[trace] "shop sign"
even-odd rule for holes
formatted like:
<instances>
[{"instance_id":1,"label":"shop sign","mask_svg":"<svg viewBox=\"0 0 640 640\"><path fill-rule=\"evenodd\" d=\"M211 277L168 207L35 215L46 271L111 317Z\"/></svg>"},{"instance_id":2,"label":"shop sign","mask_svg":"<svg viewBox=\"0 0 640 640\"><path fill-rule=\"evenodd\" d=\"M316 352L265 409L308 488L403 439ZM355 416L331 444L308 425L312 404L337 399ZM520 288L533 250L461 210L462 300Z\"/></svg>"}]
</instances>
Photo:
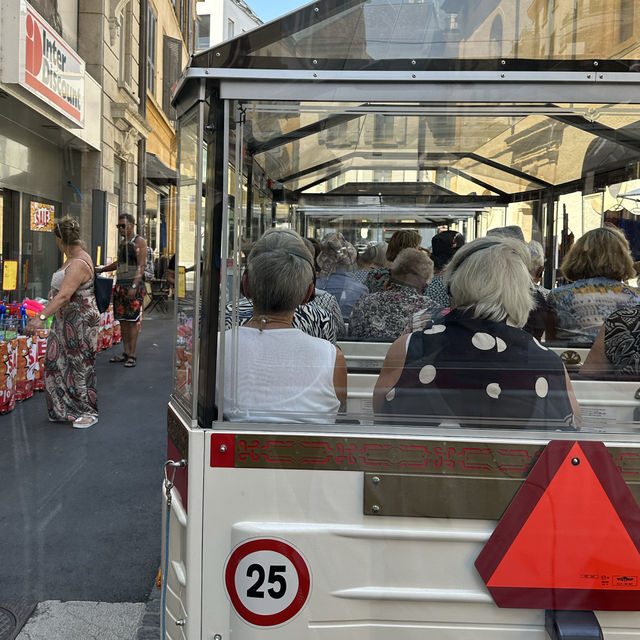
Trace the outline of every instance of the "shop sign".
<instances>
[{"instance_id":1,"label":"shop sign","mask_svg":"<svg viewBox=\"0 0 640 640\"><path fill-rule=\"evenodd\" d=\"M32 93L81 127L83 126L84 108L85 63L77 54L39 14L24 0L19 0L14 7L2 6L2 20L3 26L2 41L2 81L9 83L17 83Z\"/></svg>"},{"instance_id":2,"label":"shop sign","mask_svg":"<svg viewBox=\"0 0 640 640\"><path fill-rule=\"evenodd\" d=\"M47 204L32 201L30 204L30 231L53 231L54 227L54 222L55 206Z\"/></svg>"}]
</instances>

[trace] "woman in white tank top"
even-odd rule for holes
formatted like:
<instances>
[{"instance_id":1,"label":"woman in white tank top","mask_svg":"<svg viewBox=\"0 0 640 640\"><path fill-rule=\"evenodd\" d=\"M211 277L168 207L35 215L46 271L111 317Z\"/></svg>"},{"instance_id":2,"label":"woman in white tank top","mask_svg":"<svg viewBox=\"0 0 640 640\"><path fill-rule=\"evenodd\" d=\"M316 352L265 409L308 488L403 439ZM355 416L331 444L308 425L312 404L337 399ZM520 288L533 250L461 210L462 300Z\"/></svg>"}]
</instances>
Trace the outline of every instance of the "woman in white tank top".
<instances>
[{"instance_id":1,"label":"woman in white tank top","mask_svg":"<svg viewBox=\"0 0 640 640\"><path fill-rule=\"evenodd\" d=\"M292 327L293 313L298 305L307 301L313 293L313 265L312 258L299 235L291 230L269 230L257 241L248 258L243 284L244 292L253 302L253 317L246 325L227 331L225 337L224 416L233 421L332 423L346 400L346 363L341 351L328 341L310 336Z\"/></svg>"},{"instance_id":2,"label":"woman in white tank top","mask_svg":"<svg viewBox=\"0 0 640 640\"><path fill-rule=\"evenodd\" d=\"M42 313L30 320L25 329L25 333L32 335L42 328L43 321L50 316L55 316L48 338L45 360L45 389L49 421L55 422L71 422L73 427L82 429L90 427L98 422L96 379L94 365L97 351L100 317L95 298L94 287L94 266L80 239L80 227L76 220L68 216L55 223L54 232L58 248L67 258L62 267L52 275L50 298Z\"/></svg>"}]
</instances>

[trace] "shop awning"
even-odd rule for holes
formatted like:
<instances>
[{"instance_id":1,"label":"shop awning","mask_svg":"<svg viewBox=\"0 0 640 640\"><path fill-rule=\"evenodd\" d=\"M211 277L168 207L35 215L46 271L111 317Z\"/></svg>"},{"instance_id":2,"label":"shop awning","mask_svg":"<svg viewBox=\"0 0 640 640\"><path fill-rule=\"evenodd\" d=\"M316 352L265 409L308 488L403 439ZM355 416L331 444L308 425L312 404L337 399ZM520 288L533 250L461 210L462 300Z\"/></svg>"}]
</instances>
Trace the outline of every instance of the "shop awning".
<instances>
[{"instance_id":1,"label":"shop awning","mask_svg":"<svg viewBox=\"0 0 640 640\"><path fill-rule=\"evenodd\" d=\"M177 185L177 172L169 167L160 160L155 154L147 152L146 155L146 179L157 184L166 185L166 184Z\"/></svg>"}]
</instances>

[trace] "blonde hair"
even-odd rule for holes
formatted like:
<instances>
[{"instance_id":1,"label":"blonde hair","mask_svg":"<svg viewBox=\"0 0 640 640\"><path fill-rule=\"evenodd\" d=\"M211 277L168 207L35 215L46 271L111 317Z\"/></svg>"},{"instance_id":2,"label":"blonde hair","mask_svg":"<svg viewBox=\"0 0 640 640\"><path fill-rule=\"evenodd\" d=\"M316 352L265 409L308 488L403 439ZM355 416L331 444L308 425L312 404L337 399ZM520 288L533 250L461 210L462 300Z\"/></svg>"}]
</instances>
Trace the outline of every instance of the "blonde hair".
<instances>
[{"instance_id":1,"label":"blonde hair","mask_svg":"<svg viewBox=\"0 0 640 640\"><path fill-rule=\"evenodd\" d=\"M54 233L62 242L65 246L82 245L80 238L80 226L77 220L70 216L66 216L54 223Z\"/></svg>"},{"instance_id":2,"label":"blonde hair","mask_svg":"<svg viewBox=\"0 0 640 640\"><path fill-rule=\"evenodd\" d=\"M636 276L629 244L623 233L616 228L609 226L605 226L588 232L576 241L565 257L560 268L564 276L570 280L575 281L597 277L604 277L619 281L627 280Z\"/></svg>"},{"instance_id":3,"label":"blonde hair","mask_svg":"<svg viewBox=\"0 0 640 640\"><path fill-rule=\"evenodd\" d=\"M456 253L445 269L444 278L448 284L453 308L469 311L474 318L484 318L494 321L510 320L516 327L522 327L526 324L530 311L534 308L533 285L529 271L530 263L529 251L523 242L510 238L496 236L487 238L479 238L461 247Z\"/></svg>"}]
</instances>

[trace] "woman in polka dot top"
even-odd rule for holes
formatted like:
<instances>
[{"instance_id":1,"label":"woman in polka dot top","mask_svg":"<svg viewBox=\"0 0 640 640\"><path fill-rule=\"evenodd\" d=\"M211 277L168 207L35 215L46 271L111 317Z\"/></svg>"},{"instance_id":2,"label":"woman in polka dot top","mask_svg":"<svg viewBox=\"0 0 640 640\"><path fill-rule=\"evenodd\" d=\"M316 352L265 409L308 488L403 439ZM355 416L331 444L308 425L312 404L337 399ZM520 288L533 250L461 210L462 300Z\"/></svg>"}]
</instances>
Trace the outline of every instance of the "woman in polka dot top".
<instances>
[{"instance_id":1,"label":"woman in polka dot top","mask_svg":"<svg viewBox=\"0 0 640 640\"><path fill-rule=\"evenodd\" d=\"M556 429L573 429L579 427L581 416L567 373L559 357L522 329L534 304L529 269L529 253L524 243L508 238L482 238L465 245L456 254L444 273L452 301L451 312L427 328L399 338L390 348L374 391L374 409L380 420L388 422L398 415L405 423L410 416L422 423L484 427Z\"/></svg>"}]
</instances>

